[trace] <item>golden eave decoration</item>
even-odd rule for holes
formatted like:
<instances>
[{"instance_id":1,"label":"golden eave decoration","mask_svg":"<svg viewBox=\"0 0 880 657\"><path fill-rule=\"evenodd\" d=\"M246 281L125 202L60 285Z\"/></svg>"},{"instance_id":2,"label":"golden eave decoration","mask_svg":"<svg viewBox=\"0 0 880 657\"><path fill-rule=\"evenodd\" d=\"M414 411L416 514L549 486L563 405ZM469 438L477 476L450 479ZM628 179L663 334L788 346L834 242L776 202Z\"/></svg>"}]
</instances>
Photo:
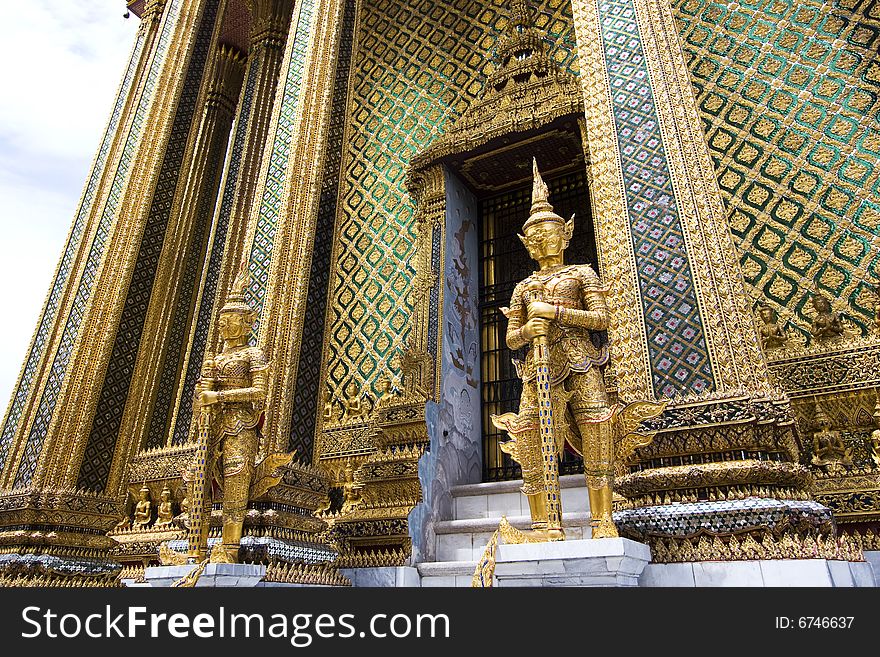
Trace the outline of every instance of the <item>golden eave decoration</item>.
<instances>
[{"instance_id":1,"label":"golden eave decoration","mask_svg":"<svg viewBox=\"0 0 880 657\"><path fill-rule=\"evenodd\" d=\"M499 41L495 54L496 68L489 74L483 92L451 126L427 148L414 157L411 162L411 172L419 171L453 155L481 150L496 139L515 133L523 133L544 127L561 117L584 114L583 96L577 77L559 67L548 54L548 44L533 26L533 10L525 0L512 0L510 4L511 19L506 33Z\"/></svg>"}]
</instances>

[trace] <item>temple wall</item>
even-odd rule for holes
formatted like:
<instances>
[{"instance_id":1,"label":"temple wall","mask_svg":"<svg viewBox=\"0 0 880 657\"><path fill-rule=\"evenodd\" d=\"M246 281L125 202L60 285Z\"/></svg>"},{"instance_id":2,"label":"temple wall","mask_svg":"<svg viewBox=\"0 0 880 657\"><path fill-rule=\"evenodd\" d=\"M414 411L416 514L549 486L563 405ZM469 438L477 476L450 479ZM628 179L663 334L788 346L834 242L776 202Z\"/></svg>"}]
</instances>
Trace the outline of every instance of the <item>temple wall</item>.
<instances>
[{"instance_id":1,"label":"temple wall","mask_svg":"<svg viewBox=\"0 0 880 657\"><path fill-rule=\"evenodd\" d=\"M352 382L375 400L381 395L379 381L393 355L410 334L413 309L409 294L415 272L411 263L415 250L414 206L404 185L406 168L413 155L440 135L447 123L455 120L483 88L486 61L507 21L507 12L500 0L480 5L462 0L444 3L383 0L362 5L349 104L349 145L344 155L325 336L322 379L328 388L342 393ZM576 55L568 1L551 0L540 4L535 25L548 32L555 43L555 59L576 72Z\"/></svg>"},{"instance_id":2,"label":"temple wall","mask_svg":"<svg viewBox=\"0 0 880 657\"><path fill-rule=\"evenodd\" d=\"M854 336L867 334L875 301L868 285L880 275L880 77L880 5L876 1L750 0L727 4L701 0L674 0L673 7L703 126L741 262L747 290L753 305L765 301L779 309L780 318L801 342L810 344L809 328L814 310L809 302L816 286L828 296Z\"/></svg>"}]
</instances>

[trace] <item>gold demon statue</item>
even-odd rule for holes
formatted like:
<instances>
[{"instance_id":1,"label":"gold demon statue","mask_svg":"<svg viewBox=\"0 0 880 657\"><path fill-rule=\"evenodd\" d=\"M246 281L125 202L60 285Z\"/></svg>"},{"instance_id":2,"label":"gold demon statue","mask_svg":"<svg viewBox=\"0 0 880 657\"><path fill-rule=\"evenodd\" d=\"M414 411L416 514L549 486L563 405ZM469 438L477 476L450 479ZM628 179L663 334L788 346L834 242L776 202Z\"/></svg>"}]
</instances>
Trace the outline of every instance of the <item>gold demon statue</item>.
<instances>
[{"instance_id":1,"label":"gold demon statue","mask_svg":"<svg viewBox=\"0 0 880 657\"><path fill-rule=\"evenodd\" d=\"M572 237L574 216L568 222L554 212L548 200L548 188L542 180L535 161L531 212L520 238L540 269L515 287L509 309L502 309L509 321L505 340L511 350L529 347L524 363L515 362L524 385L518 413L491 417L496 426L508 433L511 439L500 446L521 465L524 483L522 489L529 502L534 537L544 540L563 540L558 464L566 444L583 456L591 513L592 538L618 537L612 517L612 495L615 455L623 441L633 448L651 441L648 435L633 433L641 420L659 414L666 405L640 401L626 407L610 406L602 372L610 357L604 332L610 320L603 287L595 271L587 264L564 264L564 252Z\"/></svg>"},{"instance_id":2,"label":"gold demon statue","mask_svg":"<svg viewBox=\"0 0 880 657\"><path fill-rule=\"evenodd\" d=\"M200 452L190 469L191 499L201 503L190 503L190 551L202 558L207 540L208 519L214 483L222 490L222 544L211 551L211 562L237 562L248 501L263 494L280 480L274 471L291 460L292 454L271 454L259 463L255 462L260 446L260 430L267 391L268 364L263 350L248 343L257 315L245 301L245 289L248 279L244 266L233 284L232 291L219 313L218 332L224 344L222 352L215 357L207 356L197 390L197 409L200 431Z\"/></svg>"}]
</instances>

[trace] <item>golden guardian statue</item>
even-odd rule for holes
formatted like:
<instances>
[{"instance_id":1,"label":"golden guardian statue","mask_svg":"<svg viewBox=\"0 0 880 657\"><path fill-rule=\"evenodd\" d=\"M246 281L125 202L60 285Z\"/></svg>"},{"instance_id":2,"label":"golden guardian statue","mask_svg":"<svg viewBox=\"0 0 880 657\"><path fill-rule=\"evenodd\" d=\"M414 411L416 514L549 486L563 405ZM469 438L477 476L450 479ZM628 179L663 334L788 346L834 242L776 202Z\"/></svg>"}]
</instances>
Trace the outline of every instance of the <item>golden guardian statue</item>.
<instances>
[{"instance_id":1,"label":"golden guardian statue","mask_svg":"<svg viewBox=\"0 0 880 657\"><path fill-rule=\"evenodd\" d=\"M525 362L515 362L524 385L518 412L491 417L494 424L507 432L511 439L500 446L521 465L523 477L522 492L527 496L532 520L532 535L539 540L560 540L564 539L558 466L565 444L582 455L591 511L592 538L618 537L612 517L612 493L615 457L622 436L632 445L634 435L643 444L651 438L634 432L640 420L659 414L666 405L643 402L624 407L610 405L602 371L609 358L606 331L610 320L604 289L596 272L588 264L564 264L564 253L572 236L574 216L568 222L554 212L548 200L548 189L533 161L534 174L532 208L520 238L540 268L515 287L509 308L502 309L508 319L506 342L511 350L529 347Z\"/></svg>"},{"instance_id":2,"label":"golden guardian statue","mask_svg":"<svg viewBox=\"0 0 880 657\"><path fill-rule=\"evenodd\" d=\"M196 408L199 430L199 447L188 477L190 483L189 538L191 559L201 561L205 556L212 495L215 481L222 492L222 544L211 551L211 562L237 563L248 501L264 493L281 479L273 471L291 460L293 454L270 454L261 463L256 463L260 440L260 428L267 391L268 363L262 348L248 344L257 314L245 301L245 289L248 279L247 270L243 267L236 280L226 303L219 312L218 329L224 347L218 356L206 356L197 391Z\"/></svg>"}]
</instances>

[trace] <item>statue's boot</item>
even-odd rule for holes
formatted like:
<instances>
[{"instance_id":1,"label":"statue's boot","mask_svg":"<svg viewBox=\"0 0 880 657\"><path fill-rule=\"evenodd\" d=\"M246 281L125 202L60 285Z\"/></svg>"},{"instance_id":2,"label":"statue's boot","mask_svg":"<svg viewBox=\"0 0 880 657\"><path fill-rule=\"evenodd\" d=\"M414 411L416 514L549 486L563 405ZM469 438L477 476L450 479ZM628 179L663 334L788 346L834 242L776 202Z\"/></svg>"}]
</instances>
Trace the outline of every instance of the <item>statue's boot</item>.
<instances>
[{"instance_id":1,"label":"statue's boot","mask_svg":"<svg viewBox=\"0 0 880 657\"><path fill-rule=\"evenodd\" d=\"M613 446L613 426L611 418L596 422L585 422L580 425L581 433L584 438L584 469L589 498L591 513L592 538L614 538L620 536L612 519Z\"/></svg>"},{"instance_id":2,"label":"statue's boot","mask_svg":"<svg viewBox=\"0 0 880 657\"><path fill-rule=\"evenodd\" d=\"M224 518L222 533L222 545L216 560L212 552L212 561L219 563L239 563L239 558L240 542L243 529L243 521L228 520Z\"/></svg>"},{"instance_id":3,"label":"statue's boot","mask_svg":"<svg viewBox=\"0 0 880 657\"><path fill-rule=\"evenodd\" d=\"M527 495L532 521L532 529L533 535L541 540L553 541L558 540L564 540L564 533L561 526L561 522L557 523L551 523L548 516L547 503L547 493L544 491Z\"/></svg>"},{"instance_id":4,"label":"statue's boot","mask_svg":"<svg viewBox=\"0 0 880 657\"><path fill-rule=\"evenodd\" d=\"M612 518L612 489L610 485L606 485L600 488L588 488L589 502L590 500L592 538L615 538L619 536L617 529Z\"/></svg>"}]
</instances>

